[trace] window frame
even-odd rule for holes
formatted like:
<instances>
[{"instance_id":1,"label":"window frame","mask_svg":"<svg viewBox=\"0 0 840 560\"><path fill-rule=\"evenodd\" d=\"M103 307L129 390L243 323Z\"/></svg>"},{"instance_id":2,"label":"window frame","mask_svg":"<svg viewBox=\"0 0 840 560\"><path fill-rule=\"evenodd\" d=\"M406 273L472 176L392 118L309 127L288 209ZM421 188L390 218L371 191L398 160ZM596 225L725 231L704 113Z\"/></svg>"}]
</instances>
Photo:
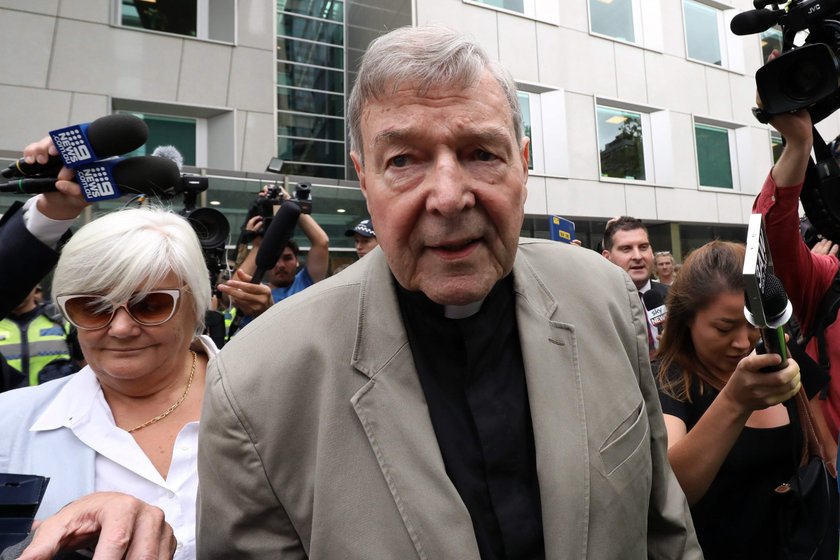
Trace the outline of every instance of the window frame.
<instances>
[{"instance_id":1,"label":"window frame","mask_svg":"<svg viewBox=\"0 0 840 560\"><path fill-rule=\"evenodd\" d=\"M682 0L681 5L683 20L683 35L686 60L716 68L738 72L743 72L743 53L741 49L741 43L729 31L729 24L731 20L738 12L733 6L714 0ZM715 11L718 40L718 47L720 51L721 60L720 65L690 56L689 36L687 27L688 21L686 8L689 3L708 8Z\"/></svg>"},{"instance_id":2,"label":"window frame","mask_svg":"<svg viewBox=\"0 0 840 560\"><path fill-rule=\"evenodd\" d=\"M123 0L112 0L112 24L120 28L175 37L231 44L237 44L238 1L227 4L226 0L196 0L196 35L194 36L165 31L154 30L123 24L122 9ZM217 34L211 37L211 12L217 11L216 17L221 17L221 7L225 7L233 11L224 15L229 16L231 32L223 37Z\"/></svg>"},{"instance_id":3,"label":"window frame","mask_svg":"<svg viewBox=\"0 0 840 560\"><path fill-rule=\"evenodd\" d=\"M631 21L631 25L634 35L634 40L631 41L626 39L610 35L593 30L593 25L592 2L595 1L609 4L612 2L603 2L603 0L587 0L588 31L591 35L605 38L623 43L639 46L644 46L645 42L644 31L644 27L642 24L642 11L641 0L625 0L630 2Z\"/></svg>"},{"instance_id":4,"label":"window frame","mask_svg":"<svg viewBox=\"0 0 840 560\"><path fill-rule=\"evenodd\" d=\"M748 151L747 145L748 139L742 135L750 130L745 125L697 115L692 115L692 139L694 151L695 167L695 179L699 190L703 190L726 193L735 193L742 192L741 166L738 157L739 147ZM732 188L701 184L700 177L700 167L696 131L698 125L726 130L728 143L732 184Z\"/></svg>"}]
</instances>

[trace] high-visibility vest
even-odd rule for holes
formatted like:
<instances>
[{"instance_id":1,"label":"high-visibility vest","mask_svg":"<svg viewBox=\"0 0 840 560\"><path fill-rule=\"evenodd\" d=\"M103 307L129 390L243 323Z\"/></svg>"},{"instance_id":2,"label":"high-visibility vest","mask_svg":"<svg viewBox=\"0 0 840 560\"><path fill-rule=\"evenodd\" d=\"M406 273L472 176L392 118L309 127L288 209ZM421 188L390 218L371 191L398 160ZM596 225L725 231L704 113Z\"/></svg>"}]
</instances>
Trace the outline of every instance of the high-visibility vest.
<instances>
[{"instance_id":1,"label":"high-visibility vest","mask_svg":"<svg viewBox=\"0 0 840 560\"><path fill-rule=\"evenodd\" d=\"M66 327L43 314L38 314L27 324L20 325L10 318L3 319L0 323L0 351L6 359L9 365L21 372L28 379L30 385L38 385L40 381L39 374L43 367L53 360L61 358L70 360L69 351L66 340Z\"/></svg>"}]
</instances>

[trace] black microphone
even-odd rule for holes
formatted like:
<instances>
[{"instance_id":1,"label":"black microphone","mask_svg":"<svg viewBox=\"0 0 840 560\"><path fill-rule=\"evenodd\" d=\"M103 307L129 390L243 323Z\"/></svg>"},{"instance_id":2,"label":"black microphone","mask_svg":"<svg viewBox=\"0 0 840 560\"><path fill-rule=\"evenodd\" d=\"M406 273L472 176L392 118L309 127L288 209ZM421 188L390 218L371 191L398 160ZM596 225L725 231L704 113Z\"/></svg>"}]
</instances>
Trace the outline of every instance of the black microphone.
<instances>
[{"instance_id":1,"label":"black microphone","mask_svg":"<svg viewBox=\"0 0 840 560\"><path fill-rule=\"evenodd\" d=\"M301 208L297 203L287 200L282 204L272 220L264 235L255 259L257 267L253 275L251 282L256 284L261 283L263 277L266 272L274 267L292 236L301 212Z\"/></svg>"},{"instance_id":2,"label":"black microphone","mask_svg":"<svg viewBox=\"0 0 840 560\"><path fill-rule=\"evenodd\" d=\"M139 156L125 159L116 158L81 168L76 170L76 179L81 186L85 199L89 202L114 198L127 194L144 194L162 198L170 198L178 194L180 185L180 175L176 164L167 159L153 156ZM56 191L56 177L48 178L22 178L0 184L0 193L35 194Z\"/></svg>"},{"instance_id":3,"label":"black microphone","mask_svg":"<svg viewBox=\"0 0 840 560\"><path fill-rule=\"evenodd\" d=\"M77 133L82 142L86 142L91 151L89 163L98 160L130 152L141 146L146 142L148 135L148 128L145 122L133 115L127 114L114 114L102 117L92 122L70 127L70 129L78 129ZM63 164L62 156L50 156L49 161L43 164L35 163L26 163L23 158L10 165L0 173L4 178L11 178L35 175L48 176L54 176L59 171Z\"/></svg>"},{"instance_id":4,"label":"black microphone","mask_svg":"<svg viewBox=\"0 0 840 560\"><path fill-rule=\"evenodd\" d=\"M661 332L661 328L664 324L667 314L667 309L664 297L660 292L650 289L642 295L645 307L646 307L648 320L652 327L656 327L658 332Z\"/></svg>"},{"instance_id":5,"label":"black microphone","mask_svg":"<svg viewBox=\"0 0 840 560\"><path fill-rule=\"evenodd\" d=\"M748 35L763 32L779 22L785 11L779 10L755 9L757 10L749 10L735 15L731 21L730 26L731 31L736 35Z\"/></svg>"},{"instance_id":6,"label":"black microphone","mask_svg":"<svg viewBox=\"0 0 840 560\"><path fill-rule=\"evenodd\" d=\"M787 366L788 355L786 346L784 326L789 320L792 314L792 307L781 282L773 273L766 272L764 288L761 294L760 304L763 310L763 315L765 320L763 325L756 325L748 315L747 320L760 329L762 339L756 347L756 352L760 354L765 353L774 353L780 355L782 360L780 364L763 368L762 371L777 371ZM752 312L750 308L750 298L746 298L746 310Z\"/></svg>"}]
</instances>

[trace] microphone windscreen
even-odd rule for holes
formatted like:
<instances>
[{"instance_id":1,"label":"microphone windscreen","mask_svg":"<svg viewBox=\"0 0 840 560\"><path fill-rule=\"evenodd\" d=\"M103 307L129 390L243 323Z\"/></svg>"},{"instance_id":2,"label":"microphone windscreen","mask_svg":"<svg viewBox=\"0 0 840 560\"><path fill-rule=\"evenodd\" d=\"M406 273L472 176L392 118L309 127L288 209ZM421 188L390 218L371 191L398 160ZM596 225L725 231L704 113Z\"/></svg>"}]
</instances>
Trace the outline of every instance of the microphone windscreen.
<instances>
[{"instance_id":1,"label":"microphone windscreen","mask_svg":"<svg viewBox=\"0 0 840 560\"><path fill-rule=\"evenodd\" d=\"M755 10L749 10L735 15L731 21L730 26L731 31L736 35L748 35L762 32L770 28L777 23L784 12L764 9L757 9Z\"/></svg>"},{"instance_id":2,"label":"microphone windscreen","mask_svg":"<svg viewBox=\"0 0 840 560\"><path fill-rule=\"evenodd\" d=\"M183 156L177 148L171 145L163 145L156 147L152 153L153 156L162 157L171 160L178 166L179 170L183 167Z\"/></svg>"},{"instance_id":3,"label":"microphone windscreen","mask_svg":"<svg viewBox=\"0 0 840 560\"><path fill-rule=\"evenodd\" d=\"M782 283L779 278L769 272L766 276L764 290L761 296L765 316L769 324L784 316L788 305L788 299Z\"/></svg>"},{"instance_id":4,"label":"microphone windscreen","mask_svg":"<svg viewBox=\"0 0 840 560\"><path fill-rule=\"evenodd\" d=\"M142 146L148 138L148 127L142 119L130 114L113 114L99 118L89 124L87 131L88 141L96 154L100 159L130 152Z\"/></svg>"},{"instance_id":5,"label":"microphone windscreen","mask_svg":"<svg viewBox=\"0 0 840 560\"><path fill-rule=\"evenodd\" d=\"M651 289L643 294L643 299L646 309L650 311L665 305L665 299L663 295L659 292L655 290Z\"/></svg>"},{"instance_id":6,"label":"microphone windscreen","mask_svg":"<svg viewBox=\"0 0 840 560\"><path fill-rule=\"evenodd\" d=\"M114 178L123 194L133 193L150 195L161 198L170 198L180 192L180 172L176 164L169 159L153 156L137 156L120 161L113 168L112 173Z\"/></svg>"},{"instance_id":7,"label":"microphone windscreen","mask_svg":"<svg viewBox=\"0 0 840 560\"><path fill-rule=\"evenodd\" d=\"M273 268L288 242L292 237L301 212L300 207L294 202L287 200L282 204L269 225L258 250L255 261L258 269L269 270Z\"/></svg>"}]
</instances>

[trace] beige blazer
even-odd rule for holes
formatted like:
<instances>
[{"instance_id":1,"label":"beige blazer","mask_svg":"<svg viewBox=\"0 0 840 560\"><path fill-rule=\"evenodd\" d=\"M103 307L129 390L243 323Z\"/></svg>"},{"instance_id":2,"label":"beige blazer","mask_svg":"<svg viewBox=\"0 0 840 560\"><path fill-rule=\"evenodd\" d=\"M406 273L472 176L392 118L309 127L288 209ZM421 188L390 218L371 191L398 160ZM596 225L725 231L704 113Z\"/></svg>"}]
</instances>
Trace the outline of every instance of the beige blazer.
<instances>
[{"instance_id":1,"label":"beige blazer","mask_svg":"<svg viewBox=\"0 0 840 560\"><path fill-rule=\"evenodd\" d=\"M379 248L348 269L276 305L235 337L209 367L200 434L198 556L200 560L241 558L386 559L479 559L470 515L446 473L411 354L384 253ZM626 273L593 251L548 241L521 240L514 267L517 314L533 424L547 559L701 558L685 499L667 462L665 429L648 359L646 330L637 291Z\"/></svg>"}]
</instances>

